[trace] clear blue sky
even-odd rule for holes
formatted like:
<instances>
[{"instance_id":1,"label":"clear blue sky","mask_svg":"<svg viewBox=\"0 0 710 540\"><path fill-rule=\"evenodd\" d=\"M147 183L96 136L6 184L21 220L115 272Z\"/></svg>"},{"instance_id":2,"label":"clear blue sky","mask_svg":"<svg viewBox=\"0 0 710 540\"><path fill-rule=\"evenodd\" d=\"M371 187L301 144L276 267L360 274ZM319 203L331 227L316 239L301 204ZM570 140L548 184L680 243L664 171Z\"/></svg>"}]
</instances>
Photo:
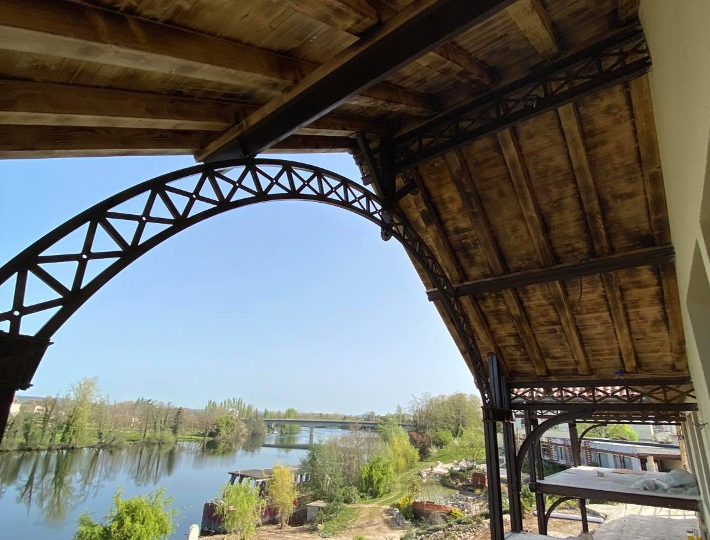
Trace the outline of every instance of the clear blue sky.
<instances>
[{"instance_id":1,"label":"clear blue sky","mask_svg":"<svg viewBox=\"0 0 710 540\"><path fill-rule=\"evenodd\" d=\"M66 392L72 382L86 376L98 376L102 390L118 401L144 396L192 407L202 407L207 400L239 396L261 408L349 412L390 411L419 393L474 392L473 380L400 243L381 241L378 228L360 217L340 209L306 202L277 202L247 207L210 219L175 236L128 267L84 305L55 336L27 394L44 395ZM85 208L131 185L163 173L194 164L190 157L145 157L0 161L0 264ZM348 154L281 156L320 165L359 181L358 169Z\"/></svg>"}]
</instances>

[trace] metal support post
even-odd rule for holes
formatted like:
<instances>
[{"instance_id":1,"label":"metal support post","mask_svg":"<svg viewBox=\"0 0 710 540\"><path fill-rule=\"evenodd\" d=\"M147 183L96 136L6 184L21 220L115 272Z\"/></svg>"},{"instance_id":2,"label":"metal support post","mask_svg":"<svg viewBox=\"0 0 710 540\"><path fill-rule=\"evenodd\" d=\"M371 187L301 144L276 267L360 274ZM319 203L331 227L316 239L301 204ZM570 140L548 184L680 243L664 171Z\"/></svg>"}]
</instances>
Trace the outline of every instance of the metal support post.
<instances>
[{"instance_id":1,"label":"metal support post","mask_svg":"<svg viewBox=\"0 0 710 540\"><path fill-rule=\"evenodd\" d=\"M531 447L528 454L531 488L535 493L535 498L537 515L538 529L539 534L543 535L547 535L547 524L545 518L545 494L537 492L536 483L537 479L544 479L544 469L539 441ZM537 420L533 419L530 411L525 411L525 429L526 437L529 436L532 430L537 424Z\"/></svg>"},{"instance_id":2,"label":"metal support post","mask_svg":"<svg viewBox=\"0 0 710 540\"><path fill-rule=\"evenodd\" d=\"M498 451L496 422L492 418L492 410L488 407L483 407L483 422L486 456L487 478L488 504L490 519L491 540L504 540L503 511L501 492L501 484Z\"/></svg>"},{"instance_id":3,"label":"metal support post","mask_svg":"<svg viewBox=\"0 0 710 540\"><path fill-rule=\"evenodd\" d=\"M574 467L578 467L581 466L581 446L578 434L576 423L568 423L572 455L572 462ZM586 504L586 500L581 498L579 500L580 510L582 521L582 528L583 532L589 532Z\"/></svg>"},{"instance_id":4,"label":"metal support post","mask_svg":"<svg viewBox=\"0 0 710 540\"><path fill-rule=\"evenodd\" d=\"M31 380L50 342L46 339L42 339L34 337L0 332L0 443L4 434L15 392L21 389L28 389L31 385Z\"/></svg>"}]
</instances>

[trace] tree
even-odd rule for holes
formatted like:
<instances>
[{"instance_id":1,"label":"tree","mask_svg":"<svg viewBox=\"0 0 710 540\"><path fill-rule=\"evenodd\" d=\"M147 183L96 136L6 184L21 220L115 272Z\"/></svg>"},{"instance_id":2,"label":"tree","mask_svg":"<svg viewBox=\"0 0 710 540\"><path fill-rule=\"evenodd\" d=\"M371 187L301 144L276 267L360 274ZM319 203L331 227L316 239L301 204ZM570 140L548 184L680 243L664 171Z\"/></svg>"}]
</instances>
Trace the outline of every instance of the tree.
<instances>
[{"instance_id":1,"label":"tree","mask_svg":"<svg viewBox=\"0 0 710 540\"><path fill-rule=\"evenodd\" d=\"M485 441L482 426L473 426L465 429L459 439L461 445L466 449L468 457L473 461L474 465L482 463L485 461Z\"/></svg>"},{"instance_id":2,"label":"tree","mask_svg":"<svg viewBox=\"0 0 710 540\"><path fill-rule=\"evenodd\" d=\"M85 440L85 435L91 411L91 407L96 397L98 389L98 378L84 378L72 386L70 398L69 399L72 405L70 414L63 427L61 438L62 447L70 448L80 446Z\"/></svg>"},{"instance_id":3,"label":"tree","mask_svg":"<svg viewBox=\"0 0 710 540\"><path fill-rule=\"evenodd\" d=\"M264 501L260 498L258 488L245 483L233 484L235 485L226 484L223 488L217 505L216 512L223 520L223 525L228 535L236 535L242 540L248 540L254 537L256 530L256 523L261 521L261 513Z\"/></svg>"},{"instance_id":4,"label":"tree","mask_svg":"<svg viewBox=\"0 0 710 540\"><path fill-rule=\"evenodd\" d=\"M633 442L638 441L638 433L630 426L626 424L613 425L599 426L592 429L588 432L588 437L606 438L607 439L629 441ZM579 424L578 428L580 432L587 428L591 424Z\"/></svg>"},{"instance_id":5,"label":"tree","mask_svg":"<svg viewBox=\"0 0 710 540\"><path fill-rule=\"evenodd\" d=\"M122 499L120 487L113 497L114 505L105 519L105 523L98 523L93 521L90 514L86 513L80 516L78 529L74 536L74 540L160 540L166 538L175 531L174 519L177 515L177 510L167 508L172 502L172 497L166 498L163 490L159 489L147 495L143 495L127 499Z\"/></svg>"},{"instance_id":6,"label":"tree","mask_svg":"<svg viewBox=\"0 0 710 540\"><path fill-rule=\"evenodd\" d=\"M272 479L270 479L268 492L271 498L271 502L274 507L278 509L280 516L280 523L281 529L288 522L293 512L295 501L298 495L295 482L292 471L287 467L280 464L276 464L273 469Z\"/></svg>"},{"instance_id":7,"label":"tree","mask_svg":"<svg viewBox=\"0 0 710 540\"><path fill-rule=\"evenodd\" d=\"M375 498L380 497L387 493L390 488L390 484L394 477L394 470L391 462L382 454L378 454L368 461L363 467L361 472L359 489L364 496L370 498Z\"/></svg>"},{"instance_id":8,"label":"tree","mask_svg":"<svg viewBox=\"0 0 710 540\"><path fill-rule=\"evenodd\" d=\"M174 436L177 437L179 433L182 426L183 420L183 408L179 407L176 412L173 421L172 427L171 429Z\"/></svg>"}]
</instances>

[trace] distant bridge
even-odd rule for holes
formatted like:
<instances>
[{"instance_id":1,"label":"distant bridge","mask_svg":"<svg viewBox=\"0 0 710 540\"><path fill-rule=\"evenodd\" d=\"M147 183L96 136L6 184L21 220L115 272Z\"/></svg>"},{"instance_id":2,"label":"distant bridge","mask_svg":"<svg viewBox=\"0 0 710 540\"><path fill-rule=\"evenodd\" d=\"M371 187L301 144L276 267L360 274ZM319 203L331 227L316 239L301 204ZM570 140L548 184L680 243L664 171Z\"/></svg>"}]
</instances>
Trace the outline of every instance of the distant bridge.
<instances>
[{"instance_id":1,"label":"distant bridge","mask_svg":"<svg viewBox=\"0 0 710 540\"><path fill-rule=\"evenodd\" d=\"M279 419L264 419L266 425L270 428L281 425L298 425L310 428L309 445L312 445L314 441L314 432L315 428L333 428L348 429L357 428L375 430L378 425L377 421L332 420L314 419L291 419L281 418ZM414 431L413 425L408 423L398 423L407 431Z\"/></svg>"}]
</instances>

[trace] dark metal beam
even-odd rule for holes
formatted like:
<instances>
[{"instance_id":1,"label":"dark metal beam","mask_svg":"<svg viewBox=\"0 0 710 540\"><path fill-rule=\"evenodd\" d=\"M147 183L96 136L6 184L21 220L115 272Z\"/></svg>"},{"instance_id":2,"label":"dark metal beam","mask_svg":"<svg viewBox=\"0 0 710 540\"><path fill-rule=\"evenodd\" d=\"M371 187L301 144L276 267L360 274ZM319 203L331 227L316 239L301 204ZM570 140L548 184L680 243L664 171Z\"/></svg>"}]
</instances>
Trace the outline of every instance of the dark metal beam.
<instances>
[{"instance_id":1,"label":"dark metal beam","mask_svg":"<svg viewBox=\"0 0 710 540\"><path fill-rule=\"evenodd\" d=\"M563 264L470 281L454 285L455 293L459 297L493 292L520 287L605 273L626 269L671 262L675 259L675 253L672 245L639 249L588 260L581 264ZM434 301L439 299L439 292L431 289L426 292L429 300Z\"/></svg>"},{"instance_id":2,"label":"dark metal beam","mask_svg":"<svg viewBox=\"0 0 710 540\"><path fill-rule=\"evenodd\" d=\"M562 105L595 91L639 76L650 69L651 60L642 29L638 26L626 28L616 35L575 53L557 62L548 64L527 76L462 106L455 108L394 138L398 161L398 169L403 170L423 161Z\"/></svg>"},{"instance_id":3,"label":"dark metal beam","mask_svg":"<svg viewBox=\"0 0 710 540\"><path fill-rule=\"evenodd\" d=\"M305 78L219 138L196 155L198 161L212 161L258 154L309 123L322 116L399 69L511 4L513 0L479 0L473 4L470 0L427 0L416 2L369 33L364 37L309 74Z\"/></svg>"}]
</instances>

